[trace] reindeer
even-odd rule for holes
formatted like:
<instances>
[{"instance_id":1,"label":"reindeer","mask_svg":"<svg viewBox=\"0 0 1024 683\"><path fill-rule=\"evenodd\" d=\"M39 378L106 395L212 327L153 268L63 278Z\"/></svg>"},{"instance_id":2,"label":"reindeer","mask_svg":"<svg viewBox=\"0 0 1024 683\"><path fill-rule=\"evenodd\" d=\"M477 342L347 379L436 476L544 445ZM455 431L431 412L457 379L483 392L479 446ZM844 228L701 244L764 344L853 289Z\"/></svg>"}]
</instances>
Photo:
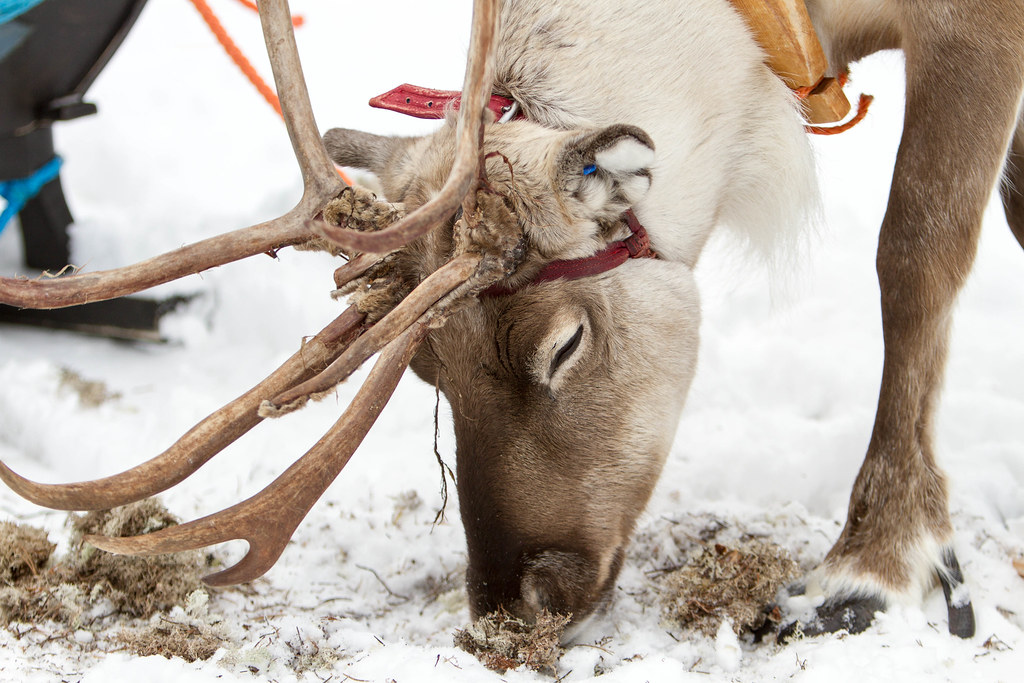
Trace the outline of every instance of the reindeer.
<instances>
[{"instance_id":1,"label":"reindeer","mask_svg":"<svg viewBox=\"0 0 1024 683\"><path fill-rule=\"evenodd\" d=\"M251 547L241 563L206 579L214 585L250 580L272 567L297 524L350 457L407 365L442 390L452 406L457 447L457 482L468 550L467 588L474 617L501 606L527 618L544 609L571 614L578 624L608 603L630 536L667 456L696 362L700 311L692 271L712 230L727 226L767 252L790 238L814 208L814 169L794 97L768 67L749 29L727 0L643 3L623 13L615 2L569 0L478 0L462 102L433 135L404 140L333 128L321 145L304 90L284 1L263 0L260 14L306 192L296 208L274 221L192 245L129 268L48 281L7 280L0 283L0 301L22 306L56 307L116 296L289 244L344 252L352 258L334 276L353 304L267 379L197 425L168 450L133 470L94 482L41 486L0 466L0 477L23 496L56 509L101 509L145 497L175 484L265 417L277 417L328 391L379 349L382 356L340 421L279 479L251 499L206 518L135 539L91 538L95 545L114 552L163 553L244 537ZM951 633L973 635L973 611L954 552L945 481L932 452L931 425L945 358L951 307L971 265L985 202L1007 165L1003 199L1013 232L1024 243L1023 177L1012 161L1024 154L1024 136L1016 134L1024 76L1024 7L1009 0L808 0L807 6L834 73L877 49L902 48L907 63L907 115L877 257L886 358L875 426L839 540L803 585L820 599L817 617L802 626L803 633L865 629L876 611L896 603L920 601L938 580L946 595ZM339 183L327 155L335 162L370 169L380 177L387 201ZM492 95L508 98L523 116L501 123L486 106Z\"/></svg>"}]
</instances>

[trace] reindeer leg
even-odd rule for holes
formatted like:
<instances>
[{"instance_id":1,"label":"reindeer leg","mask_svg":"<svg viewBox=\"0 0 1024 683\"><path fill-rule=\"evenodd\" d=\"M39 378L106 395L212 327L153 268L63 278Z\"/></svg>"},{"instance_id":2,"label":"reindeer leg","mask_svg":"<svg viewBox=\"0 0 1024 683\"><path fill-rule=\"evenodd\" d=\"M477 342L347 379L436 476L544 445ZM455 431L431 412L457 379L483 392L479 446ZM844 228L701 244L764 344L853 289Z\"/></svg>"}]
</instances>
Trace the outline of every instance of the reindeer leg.
<instances>
[{"instance_id":1,"label":"reindeer leg","mask_svg":"<svg viewBox=\"0 0 1024 683\"><path fill-rule=\"evenodd\" d=\"M903 45L907 64L907 98L905 127L896 164L887 212L881 228L876 265L880 284L885 354L878 410L866 457L853 488L845 529L819 568L808 578L808 594L820 589L825 599L815 620L797 627L804 635L844 629L855 632L868 627L875 611L896 603L918 604L939 577L947 595L950 632L965 638L974 635L973 611L953 549L946 480L933 455L932 422L946 359L952 306L974 260L983 211L999 176L1016 122L1024 80L1024 31L1017 17L998 17L985 2L961 3L939 11L919 1L904 5Z\"/></svg>"},{"instance_id":2,"label":"reindeer leg","mask_svg":"<svg viewBox=\"0 0 1024 683\"><path fill-rule=\"evenodd\" d=\"M1007 158L1006 169L1004 181L1000 188L1001 196L1007 220L1010 228L1019 243L1024 247L1024 121L1019 120Z\"/></svg>"}]
</instances>

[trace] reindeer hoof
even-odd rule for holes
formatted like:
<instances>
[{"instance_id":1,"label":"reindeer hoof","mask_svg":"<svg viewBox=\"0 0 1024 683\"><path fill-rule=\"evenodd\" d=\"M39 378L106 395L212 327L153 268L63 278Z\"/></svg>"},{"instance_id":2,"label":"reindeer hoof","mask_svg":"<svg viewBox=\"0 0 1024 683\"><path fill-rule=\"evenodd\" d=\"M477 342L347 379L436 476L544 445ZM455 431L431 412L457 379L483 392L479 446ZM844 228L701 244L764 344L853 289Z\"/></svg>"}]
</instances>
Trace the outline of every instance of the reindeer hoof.
<instances>
[{"instance_id":1,"label":"reindeer hoof","mask_svg":"<svg viewBox=\"0 0 1024 683\"><path fill-rule=\"evenodd\" d=\"M777 639L779 643L787 643L805 637L810 637L840 631L856 634L866 630L871 624L876 612L884 610L885 606L880 599L873 597L854 597L826 603L816 609L814 617L808 621L796 620L782 627L779 632Z\"/></svg>"},{"instance_id":2,"label":"reindeer hoof","mask_svg":"<svg viewBox=\"0 0 1024 683\"><path fill-rule=\"evenodd\" d=\"M958 561L954 552L950 547L943 551L941 562L942 566L938 572L940 582L947 606L948 620L948 628L950 633L961 638L972 638L975 634L975 623L972 604Z\"/></svg>"},{"instance_id":3,"label":"reindeer hoof","mask_svg":"<svg viewBox=\"0 0 1024 683\"><path fill-rule=\"evenodd\" d=\"M776 641L783 643L807 637L844 630L852 634L860 633L871 625L875 612L885 610L885 602L877 597L849 597L827 601L815 610L815 615L808 621L796 620L782 627L779 631ZM942 553L939 565L936 569L946 602L948 617L948 629L951 634L965 639L975 636L975 620L969 593L959 563L953 550L947 547ZM803 587L797 586L790 589L790 595L803 594Z\"/></svg>"}]
</instances>

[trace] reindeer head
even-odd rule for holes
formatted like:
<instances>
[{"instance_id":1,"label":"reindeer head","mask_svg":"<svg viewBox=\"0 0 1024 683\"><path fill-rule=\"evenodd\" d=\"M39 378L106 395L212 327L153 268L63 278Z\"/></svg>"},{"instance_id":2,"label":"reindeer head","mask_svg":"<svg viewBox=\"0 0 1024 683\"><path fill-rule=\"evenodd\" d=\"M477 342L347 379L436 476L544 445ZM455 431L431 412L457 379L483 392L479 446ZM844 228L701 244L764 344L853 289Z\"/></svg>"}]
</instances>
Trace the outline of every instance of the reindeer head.
<instances>
[{"instance_id":1,"label":"reindeer head","mask_svg":"<svg viewBox=\"0 0 1024 683\"><path fill-rule=\"evenodd\" d=\"M695 289L686 269L646 258L597 276L536 284L481 297L449 319L418 352L410 365L422 379L441 388L451 405L457 444L457 483L469 554L467 583L474 616L501 606L527 618L543 609L583 617L600 605L618 574L627 541L660 472L694 368L698 321ZM527 122L487 125L484 138L487 185L504 202L527 241L526 255L511 280L524 283L542 262L589 256L622 235L622 213L641 199L649 187L654 145L643 131L623 124L596 130L555 131ZM370 169L380 177L387 197L413 210L438 193L454 160L454 128L450 122L434 135L422 138L386 138L337 128L324 135L327 149L336 163ZM403 270L422 280L450 257L454 218L400 254Z\"/></svg>"},{"instance_id":2,"label":"reindeer head","mask_svg":"<svg viewBox=\"0 0 1024 683\"><path fill-rule=\"evenodd\" d=\"M529 284L546 262L588 256L623 232L622 212L641 199L649 184L654 145L642 130L622 125L596 130L555 131L525 122L485 126L497 26L497 0L475 0L473 37L460 117L425 139L391 139L335 129L325 140L335 160L376 170L395 205L378 202L341 183L319 137L303 83L286 0L262 0L259 7L285 119L304 181L304 195L296 207L277 219L200 242L125 268L46 280L0 279L0 302L27 308L55 308L120 296L239 259L293 245L330 248L356 255L335 273L335 283L353 291L354 304L259 384L204 419L159 456L125 472L95 481L53 486L30 482L0 463L0 479L32 502L62 510L106 509L153 495L181 481L264 418L278 416L329 390L378 350L381 356L339 422L267 488L241 504L185 524L133 538L88 537L89 542L111 552L142 554L174 552L242 538L250 549L240 563L205 579L212 585L247 582L268 570L283 551L293 531L357 448L407 366L444 391L454 410L460 502L469 548L468 582L473 614L503 606L527 617L544 608L582 618L599 606L620 569L624 546L664 461L695 362L698 314L692 276L685 267L651 259L636 260L591 278ZM336 210L339 201L362 231L310 220Z\"/></svg>"}]
</instances>

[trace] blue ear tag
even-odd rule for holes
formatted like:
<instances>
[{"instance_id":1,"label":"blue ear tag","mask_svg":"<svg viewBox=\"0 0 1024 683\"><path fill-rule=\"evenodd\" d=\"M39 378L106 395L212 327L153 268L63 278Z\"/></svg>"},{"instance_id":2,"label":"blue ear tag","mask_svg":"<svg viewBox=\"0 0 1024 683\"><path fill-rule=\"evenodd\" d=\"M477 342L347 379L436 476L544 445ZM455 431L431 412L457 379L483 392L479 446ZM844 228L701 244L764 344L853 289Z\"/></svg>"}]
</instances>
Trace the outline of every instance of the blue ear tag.
<instances>
[{"instance_id":1,"label":"blue ear tag","mask_svg":"<svg viewBox=\"0 0 1024 683\"><path fill-rule=\"evenodd\" d=\"M597 168L595 164L591 164L584 167L583 172L584 175L590 175L596 172Z\"/></svg>"}]
</instances>

